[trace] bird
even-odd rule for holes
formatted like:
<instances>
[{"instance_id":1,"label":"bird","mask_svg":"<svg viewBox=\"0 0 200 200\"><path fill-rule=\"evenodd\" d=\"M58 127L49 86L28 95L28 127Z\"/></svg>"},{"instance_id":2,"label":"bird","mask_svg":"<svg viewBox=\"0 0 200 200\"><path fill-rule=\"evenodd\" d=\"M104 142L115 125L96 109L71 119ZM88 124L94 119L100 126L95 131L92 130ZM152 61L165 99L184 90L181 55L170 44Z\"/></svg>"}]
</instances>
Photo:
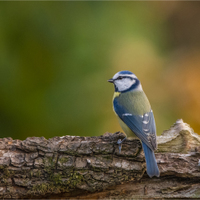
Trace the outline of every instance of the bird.
<instances>
[{"instance_id":1,"label":"bird","mask_svg":"<svg viewBox=\"0 0 200 200\"><path fill-rule=\"evenodd\" d=\"M136 137L141 140L142 146L144 152L146 163L146 170L149 177L151 178L155 176L159 177L160 175L154 152L157 148L156 135L156 128L155 121L152 109L149 101L147 97L142 88L141 82L136 76L135 74L129 71L119 71L110 79L107 81L114 84L114 88L115 90L113 98L113 109L118 118L120 125L125 133L126 137L122 141L118 140L117 144L119 145L119 151L121 151L121 145L124 140L128 137Z\"/></svg>"}]
</instances>

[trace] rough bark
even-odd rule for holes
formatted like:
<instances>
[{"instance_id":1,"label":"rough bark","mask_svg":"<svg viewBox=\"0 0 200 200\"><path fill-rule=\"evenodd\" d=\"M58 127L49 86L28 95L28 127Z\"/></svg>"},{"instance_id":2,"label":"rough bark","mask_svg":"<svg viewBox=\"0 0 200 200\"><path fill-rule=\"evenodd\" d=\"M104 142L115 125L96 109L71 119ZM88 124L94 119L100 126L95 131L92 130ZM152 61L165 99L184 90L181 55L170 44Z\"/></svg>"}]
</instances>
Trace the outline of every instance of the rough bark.
<instances>
[{"instance_id":1,"label":"rough bark","mask_svg":"<svg viewBox=\"0 0 200 200\"><path fill-rule=\"evenodd\" d=\"M149 178L145 172L145 160L140 141L136 139L128 139L123 143L121 155L119 153L116 141L125 137L122 133L107 133L102 136L96 137L85 137L71 136L55 137L48 140L43 137L30 137L23 141L6 138L0 139L0 198L94 198L157 198L200 198L200 165L199 161L200 157L200 137L186 124L182 120L178 120L171 128L158 137L158 149L156 152L156 157L160 171L160 178Z\"/></svg>"}]
</instances>

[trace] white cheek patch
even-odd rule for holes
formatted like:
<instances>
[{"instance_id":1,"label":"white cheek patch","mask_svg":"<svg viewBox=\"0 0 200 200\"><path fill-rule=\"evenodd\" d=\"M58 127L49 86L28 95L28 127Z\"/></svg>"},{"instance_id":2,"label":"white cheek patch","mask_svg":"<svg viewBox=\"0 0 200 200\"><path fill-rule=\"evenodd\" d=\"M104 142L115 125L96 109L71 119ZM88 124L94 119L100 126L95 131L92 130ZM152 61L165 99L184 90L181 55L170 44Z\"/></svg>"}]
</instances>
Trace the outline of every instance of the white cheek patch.
<instances>
[{"instance_id":1,"label":"white cheek patch","mask_svg":"<svg viewBox=\"0 0 200 200\"><path fill-rule=\"evenodd\" d=\"M128 89L133 85L135 84L136 80L135 79L126 78L119 80L115 80L115 84L119 91L123 91Z\"/></svg>"}]
</instances>

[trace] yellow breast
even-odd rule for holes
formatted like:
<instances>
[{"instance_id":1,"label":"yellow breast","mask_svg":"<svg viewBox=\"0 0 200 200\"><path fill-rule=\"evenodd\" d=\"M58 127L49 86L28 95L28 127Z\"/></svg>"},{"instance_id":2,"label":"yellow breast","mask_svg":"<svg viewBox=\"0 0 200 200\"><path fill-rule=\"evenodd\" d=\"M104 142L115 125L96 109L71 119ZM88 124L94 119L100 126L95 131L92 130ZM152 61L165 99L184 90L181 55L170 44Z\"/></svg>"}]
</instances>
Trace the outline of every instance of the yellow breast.
<instances>
[{"instance_id":1,"label":"yellow breast","mask_svg":"<svg viewBox=\"0 0 200 200\"><path fill-rule=\"evenodd\" d=\"M113 99L114 99L120 95L122 93L118 92L114 92L114 94Z\"/></svg>"}]
</instances>

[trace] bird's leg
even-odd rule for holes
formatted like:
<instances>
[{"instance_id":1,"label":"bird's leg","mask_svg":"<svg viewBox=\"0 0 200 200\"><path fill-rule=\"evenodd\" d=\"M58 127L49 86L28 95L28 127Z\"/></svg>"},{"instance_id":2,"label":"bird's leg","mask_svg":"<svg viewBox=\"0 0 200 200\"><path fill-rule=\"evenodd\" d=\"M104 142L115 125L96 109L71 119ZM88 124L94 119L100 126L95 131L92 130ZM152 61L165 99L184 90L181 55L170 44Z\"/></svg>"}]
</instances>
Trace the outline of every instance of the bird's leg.
<instances>
[{"instance_id":1,"label":"bird's leg","mask_svg":"<svg viewBox=\"0 0 200 200\"><path fill-rule=\"evenodd\" d=\"M126 136L123 140L119 139L117 142L119 149L119 153L121 153L122 144L123 142L127 137Z\"/></svg>"}]
</instances>

